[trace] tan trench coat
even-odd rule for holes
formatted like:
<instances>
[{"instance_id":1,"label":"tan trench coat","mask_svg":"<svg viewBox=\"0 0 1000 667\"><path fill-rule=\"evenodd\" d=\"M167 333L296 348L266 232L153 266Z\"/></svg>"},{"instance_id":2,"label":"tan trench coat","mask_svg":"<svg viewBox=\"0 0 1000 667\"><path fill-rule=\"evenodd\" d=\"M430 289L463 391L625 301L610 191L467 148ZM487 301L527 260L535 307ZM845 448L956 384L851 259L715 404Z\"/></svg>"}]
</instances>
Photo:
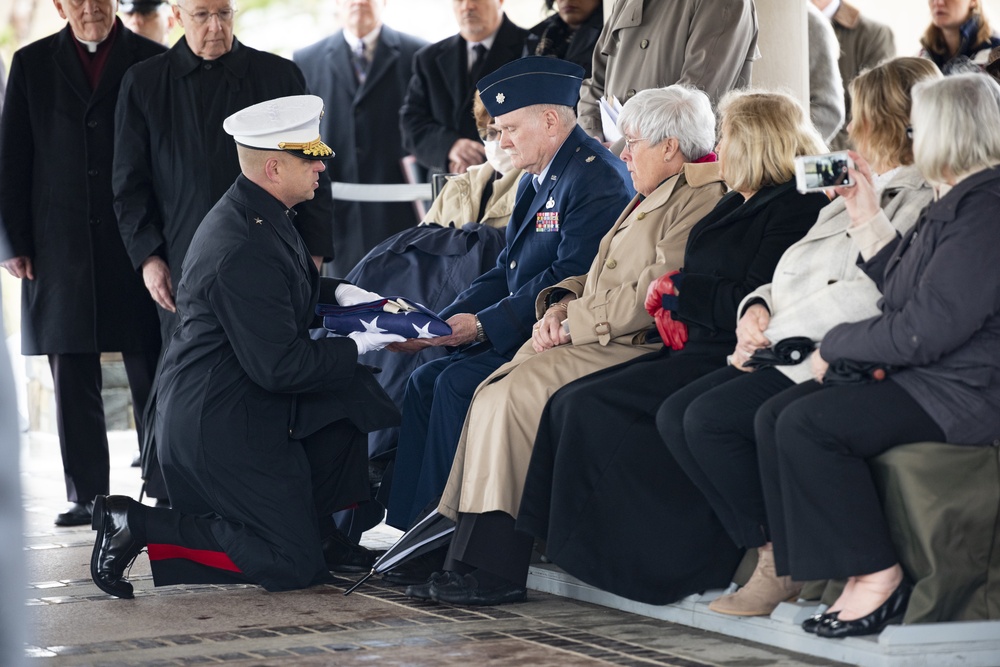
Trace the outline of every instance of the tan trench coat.
<instances>
[{"instance_id":1,"label":"tan trench coat","mask_svg":"<svg viewBox=\"0 0 1000 667\"><path fill-rule=\"evenodd\" d=\"M528 340L508 363L500 367L477 388L459 440L457 454L438 511L455 519L458 513L482 513L497 510L516 516L540 416L549 397L566 383L658 348L661 344L644 344L644 333L653 323L643 307L646 289L654 278L681 267L689 230L714 207L725 192L716 164L686 165L682 173L668 180L637 206L635 198L601 242L595 259L587 275L570 278L541 292L536 307L539 318L544 312L547 293L559 287L579 295L568 307L572 343L536 354Z\"/></svg>"},{"instance_id":2,"label":"tan trench coat","mask_svg":"<svg viewBox=\"0 0 1000 667\"><path fill-rule=\"evenodd\" d=\"M435 223L445 227L461 227L470 222L478 222L497 229L506 227L514 207L517 184L523 174L521 169L513 169L494 182L492 194L488 202L482 218L479 219L482 195L487 184L498 173L488 164L472 166L466 173L449 178L447 186L443 188L422 221L422 225Z\"/></svg>"}]
</instances>

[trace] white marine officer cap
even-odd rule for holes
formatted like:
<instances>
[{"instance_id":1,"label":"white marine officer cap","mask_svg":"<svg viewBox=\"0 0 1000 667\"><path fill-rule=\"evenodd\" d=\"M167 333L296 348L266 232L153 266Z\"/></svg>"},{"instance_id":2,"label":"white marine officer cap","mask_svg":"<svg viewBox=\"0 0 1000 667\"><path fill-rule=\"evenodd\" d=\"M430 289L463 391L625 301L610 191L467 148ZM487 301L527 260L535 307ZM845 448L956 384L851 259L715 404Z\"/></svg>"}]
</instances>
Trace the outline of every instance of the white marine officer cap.
<instances>
[{"instance_id":1,"label":"white marine officer cap","mask_svg":"<svg viewBox=\"0 0 1000 667\"><path fill-rule=\"evenodd\" d=\"M235 113L224 120L223 129L241 145L258 150L280 150L291 153L303 159L322 160L334 157L334 153L322 140L319 133L319 126L324 110L323 99L314 95L298 95L273 99L250 106Z\"/></svg>"}]
</instances>

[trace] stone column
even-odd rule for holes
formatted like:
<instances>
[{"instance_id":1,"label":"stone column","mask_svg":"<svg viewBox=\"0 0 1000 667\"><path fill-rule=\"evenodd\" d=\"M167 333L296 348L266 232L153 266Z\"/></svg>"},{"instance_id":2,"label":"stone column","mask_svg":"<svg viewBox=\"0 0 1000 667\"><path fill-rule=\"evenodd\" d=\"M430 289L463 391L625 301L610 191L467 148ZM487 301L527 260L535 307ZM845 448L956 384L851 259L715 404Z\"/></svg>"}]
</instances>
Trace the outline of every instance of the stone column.
<instances>
[{"instance_id":1,"label":"stone column","mask_svg":"<svg viewBox=\"0 0 1000 667\"><path fill-rule=\"evenodd\" d=\"M752 82L755 87L786 91L799 99L805 109L809 110L809 77L808 62L809 56L806 0L755 0L759 27L758 46L761 56L753 65Z\"/></svg>"}]
</instances>

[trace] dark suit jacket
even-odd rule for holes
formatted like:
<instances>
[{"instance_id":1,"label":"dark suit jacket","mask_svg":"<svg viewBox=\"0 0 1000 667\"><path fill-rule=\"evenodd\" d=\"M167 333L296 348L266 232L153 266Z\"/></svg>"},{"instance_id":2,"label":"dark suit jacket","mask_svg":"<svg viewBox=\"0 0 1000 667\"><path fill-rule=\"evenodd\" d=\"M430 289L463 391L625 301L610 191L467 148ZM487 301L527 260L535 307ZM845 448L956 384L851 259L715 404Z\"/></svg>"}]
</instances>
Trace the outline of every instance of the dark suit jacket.
<instances>
[{"instance_id":1,"label":"dark suit jacket","mask_svg":"<svg viewBox=\"0 0 1000 667\"><path fill-rule=\"evenodd\" d=\"M351 183L406 183L401 161L406 153L403 148L398 119L406 89L413 72L413 56L427 42L383 25L364 85L359 87L352 64L350 47L342 31L294 53L293 60L303 72L309 91L324 99L325 114L321 122L321 136L337 155L327 163L330 181ZM418 222L412 203L363 203L339 200L334 202L334 235L337 251L332 264L334 275L345 276L365 254L383 240Z\"/></svg>"},{"instance_id":2,"label":"dark suit jacket","mask_svg":"<svg viewBox=\"0 0 1000 667\"><path fill-rule=\"evenodd\" d=\"M595 140L589 137L579 127L575 127L553 159L545 180L528 205L519 201L533 176L526 173L518 187L518 202L506 230L507 246L500 254L495 267L481 276L440 314L445 318L460 312L477 314L491 343L500 354L511 356L531 335L531 328L535 320L535 300L540 291L569 277L585 274L596 255L599 243L634 195L630 177L624 164Z\"/></svg>"},{"instance_id":3,"label":"dark suit jacket","mask_svg":"<svg viewBox=\"0 0 1000 667\"><path fill-rule=\"evenodd\" d=\"M36 279L22 281L22 348L24 355L156 350L158 336L155 310L140 278L133 270L120 237L112 203L111 173L114 148L114 112L123 75L131 65L161 53L165 48L130 32L119 21L106 65L96 90L91 91L69 27L20 49L14 55L0 128L0 218L9 238L11 255L31 257Z\"/></svg>"},{"instance_id":4,"label":"dark suit jacket","mask_svg":"<svg viewBox=\"0 0 1000 667\"><path fill-rule=\"evenodd\" d=\"M759 286L771 282L777 262L788 247L801 238L816 221L819 210L830 202L823 193L800 194L796 191L794 181L763 188L746 203L739 193L729 192L715 208L692 228L687 240L677 318L689 326L689 340L682 353L705 352L705 346L718 346L730 352L736 341L737 308L744 297Z\"/></svg>"},{"instance_id":5,"label":"dark suit jacket","mask_svg":"<svg viewBox=\"0 0 1000 667\"><path fill-rule=\"evenodd\" d=\"M334 421L349 419L361 432L398 425L398 412L367 369L357 364L357 347L348 338L309 339L322 282L301 237L296 232L283 204L241 175L199 226L186 257L176 299L182 321L169 342L162 361L156 409L156 439L166 481L175 508L190 514L215 514L250 529L271 546L263 549L220 524L215 533L227 552L247 576L271 590L297 588L329 578L322 555L310 479L310 467L299 441ZM337 508L365 498L364 454L357 442L359 468L338 472L347 476L331 503ZM272 551L287 552L287 558L273 558ZM352 446L339 440L330 446Z\"/></svg>"},{"instance_id":6,"label":"dark suit jacket","mask_svg":"<svg viewBox=\"0 0 1000 667\"><path fill-rule=\"evenodd\" d=\"M448 167L448 153L455 141L461 138L480 140L472 113L472 103L475 87L468 77L467 42L458 34L421 49L415 56L414 72L400 114L400 118L404 147L428 168L440 172L446 172ZM504 64L521 57L528 32L517 26L505 16L488 55L481 76L494 71Z\"/></svg>"}]
</instances>

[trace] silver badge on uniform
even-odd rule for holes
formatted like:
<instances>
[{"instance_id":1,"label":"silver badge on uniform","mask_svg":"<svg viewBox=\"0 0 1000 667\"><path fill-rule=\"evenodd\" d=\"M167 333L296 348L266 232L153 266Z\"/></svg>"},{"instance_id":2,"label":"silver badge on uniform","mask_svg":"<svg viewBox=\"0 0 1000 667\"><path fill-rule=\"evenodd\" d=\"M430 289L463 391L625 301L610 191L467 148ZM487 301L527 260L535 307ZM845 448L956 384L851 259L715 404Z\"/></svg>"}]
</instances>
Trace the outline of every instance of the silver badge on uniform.
<instances>
[{"instance_id":1,"label":"silver badge on uniform","mask_svg":"<svg viewBox=\"0 0 1000 667\"><path fill-rule=\"evenodd\" d=\"M546 209L550 209L554 207L555 205L554 198L550 196L550 197L546 203L545 206Z\"/></svg>"}]
</instances>

